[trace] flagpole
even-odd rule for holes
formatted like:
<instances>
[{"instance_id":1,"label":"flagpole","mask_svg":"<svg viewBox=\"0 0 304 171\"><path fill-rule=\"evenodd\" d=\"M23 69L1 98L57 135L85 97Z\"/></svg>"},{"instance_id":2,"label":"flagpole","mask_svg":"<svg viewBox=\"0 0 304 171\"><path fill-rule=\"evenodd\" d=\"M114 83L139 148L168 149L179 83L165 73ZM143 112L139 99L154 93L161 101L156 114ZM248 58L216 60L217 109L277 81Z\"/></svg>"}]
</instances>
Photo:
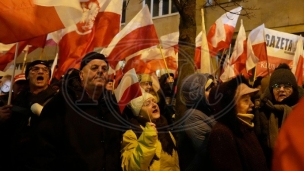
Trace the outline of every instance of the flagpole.
<instances>
[{"instance_id":1,"label":"flagpole","mask_svg":"<svg viewBox=\"0 0 304 171\"><path fill-rule=\"evenodd\" d=\"M266 58L267 60L266 59L267 63L267 66L268 76L270 76L269 65L268 57L267 53L267 49L266 42L264 42L265 45ZM264 41L265 41L265 27L263 30L264 37ZM256 72L256 71L255 70L255 72Z\"/></svg>"},{"instance_id":2,"label":"flagpole","mask_svg":"<svg viewBox=\"0 0 304 171\"><path fill-rule=\"evenodd\" d=\"M21 71L21 73L24 73L25 69L25 65L27 58L29 49L29 45L27 45L25 49L25 53L22 66Z\"/></svg>"},{"instance_id":3,"label":"flagpole","mask_svg":"<svg viewBox=\"0 0 304 171\"><path fill-rule=\"evenodd\" d=\"M15 73L16 63L16 59L18 55L18 52L19 42L17 42L16 45L14 58L13 65L13 71L11 79L11 84L9 92L7 105L10 105L11 104L12 94L12 90L13 84Z\"/></svg>"},{"instance_id":4,"label":"flagpole","mask_svg":"<svg viewBox=\"0 0 304 171\"><path fill-rule=\"evenodd\" d=\"M222 54L219 61L219 70L218 77L219 79L223 68L222 63L223 58L227 51L227 49L223 49ZM227 56L226 55L226 57L227 57Z\"/></svg>"},{"instance_id":5,"label":"flagpole","mask_svg":"<svg viewBox=\"0 0 304 171\"><path fill-rule=\"evenodd\" d=\"M40 60L42 60L43 55L44 51L44 47L43 47L39 57Z\"/></svg>"},{"instance_id":6,"label":"flagpole","mask_svg":"<svg viewBox=\"0 0 304 171\"><path fill-rule=\"evenodd\" d=\"M169 72L165 58L162 50L161 44L159 44L158 47L161 53L162 57L163 58L166 69L168 76L169 80L170 79L170 75Z\"/></svg>"}]
</instances>

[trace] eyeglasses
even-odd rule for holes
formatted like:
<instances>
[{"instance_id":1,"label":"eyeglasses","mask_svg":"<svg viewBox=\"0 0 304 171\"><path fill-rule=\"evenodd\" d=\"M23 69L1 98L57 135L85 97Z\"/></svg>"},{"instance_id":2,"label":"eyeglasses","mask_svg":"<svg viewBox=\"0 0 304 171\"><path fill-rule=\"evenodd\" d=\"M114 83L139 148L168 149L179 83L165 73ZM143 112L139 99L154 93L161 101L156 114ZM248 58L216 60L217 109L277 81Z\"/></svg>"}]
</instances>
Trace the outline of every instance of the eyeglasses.
<instances>
[{"instance_id":1,"label":"eyeglasses","mask_svg":"<svg viewBox=\"0 0 304 171\"><path fill-rule=\"evenodd\" d=\"M110 69L109 68L107 65L101 66L97 65L93 65L89 68L93 71L96 71L97 70L101 67L102 72L106 72Z\"/></svg>"},{"instance_id":2,"label":"eyeglasses","mask_svg":"<svg viewBox=\"0 0 304 171\"><path fill-rule=\"evenodd\" d=\"M31 67L29 70L34 73L38 73L40 70L41 69L43 73L48 73L49 72L49 68L47 67L41 67L33 66L35 67Z\"/></svg>"},{"instance_id":3,"label":"eyeglasses","mask_svg":"<svg viewBox=\"0 0 304 171\"><path fill-rule=\"evenodd\" d=\"M157 104L157 101L153 98L146 100L143 104L143 106L149 106L153 103L152 102L156 104Z\"/></svg>"},{"instance_id":4,"label":"eyeglasses","mask_svg":"<svg viewBox=\"0 0 304 171\"><path fill-rule=\"evenodd\" d=\"M284 90L291 90L292 89L292 85L289 83L285 84L275 84L272 86L273 90L278 91L283 87Z\"/></svg>"}]
</instances>

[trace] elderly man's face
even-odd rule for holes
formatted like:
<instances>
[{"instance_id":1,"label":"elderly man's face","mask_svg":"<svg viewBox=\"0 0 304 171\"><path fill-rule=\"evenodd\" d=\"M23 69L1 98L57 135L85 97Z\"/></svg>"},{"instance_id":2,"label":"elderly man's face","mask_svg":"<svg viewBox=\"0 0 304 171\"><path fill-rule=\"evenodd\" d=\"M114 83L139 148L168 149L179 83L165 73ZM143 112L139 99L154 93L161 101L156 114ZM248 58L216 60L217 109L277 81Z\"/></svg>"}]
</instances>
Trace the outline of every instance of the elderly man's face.
<instances>
[{"instance_id":1,"label":"elderly man's face","mask_svg":"<svg viewBox=\"0 0 304 171\"><path fill-rule=\"evenodd\" d=\"M109 68L107 64L104 60L96 59L95 59L86 64L80 73L80 77L82 81L84 88L90 90L95 90L95 88L100 88L104 87L107 81L108 75L108 68Z\"/></svg>"},{"instance_id":2,"label":"elderly man's face","mask_svg":"<svg viewBox=\"0 0 304 171\"><path fill-rule=\"evenodd\" d=\"M29 68L29 73L28 77L29 81L29 86L33 88L44 88L48 87L48 83L50 78L49 73L50 72L49 68L42 64L38 64L34 66Z\"/></svg>"}]
</instances>

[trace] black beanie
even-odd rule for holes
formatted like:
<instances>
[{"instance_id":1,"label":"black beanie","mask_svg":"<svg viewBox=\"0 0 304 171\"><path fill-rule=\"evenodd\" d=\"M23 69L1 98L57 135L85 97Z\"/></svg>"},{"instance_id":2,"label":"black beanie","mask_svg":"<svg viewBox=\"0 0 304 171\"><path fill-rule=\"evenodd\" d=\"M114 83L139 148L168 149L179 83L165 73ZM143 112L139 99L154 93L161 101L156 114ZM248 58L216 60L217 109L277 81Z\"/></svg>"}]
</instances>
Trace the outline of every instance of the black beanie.
<instances>
[{"instance_id":1,"label":"black beanie","mask_svg":"<svg viewBox=\"0 0 304 171\"><path fill-rule=\"evenodd\" d=\"M31 68L32 67L36 65L40 64L44 65L49 68L49 76L51 76L51 70L49 66L49 63L47 61L41 60L36 60L32 62L26 66L25 75L25 76L28 81L28 75Z\"/></svg>"},{"instance_id":2,"label":"black beanie","mask_svg":"<svg viewBox=\"0 0 304 171\"><path fill-rule=\"evenodd\" d=\"M83 58L80 65L80 70L82 70L85 65L86 67L87 63L88 63L92 60L97 59L104 60L107 64L108 66L108 63L106 57L102 54L95 52L90 52L86 54Z\"/></svg>"},{"instance_id":3,"label":"black beanie","mask_svg":"<svg viewBox=\"0 0 304 171\"><path fill-rule=\"evenodd\" d=\"M272 86L275 84L285 84L290 83L295 91L296 88L297 90L297 84L296 79L294 75L291 71L290 67L285 63L281 63L274 71L271 76L270 79L269 85L269 89L272 90Z\"/></svg>"}]
</instances>

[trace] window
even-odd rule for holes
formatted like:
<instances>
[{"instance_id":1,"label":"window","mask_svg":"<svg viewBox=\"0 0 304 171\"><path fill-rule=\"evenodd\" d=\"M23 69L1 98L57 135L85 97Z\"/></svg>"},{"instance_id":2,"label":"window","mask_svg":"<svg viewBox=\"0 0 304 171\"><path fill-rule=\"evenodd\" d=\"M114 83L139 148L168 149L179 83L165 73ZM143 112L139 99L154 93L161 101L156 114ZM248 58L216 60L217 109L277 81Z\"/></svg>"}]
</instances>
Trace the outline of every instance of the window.
<instances>
[{"instance_id":1,"label":"window","mask_svg":"<svg viewBox=\"0 0 304 171\"><path fill-rule=\"evenodd\" d=\"M172 0L145 0L145 4L147 4L150 10L152 17L155 17L167 15L178 12Z\"/></svg>"},{"instance_id":2,"label":"window","mask_svg":"<svg viewBox=\"0 0 304 171\"><path fill-rule=\"evenodd\" d=\"M126 7L127 3L126 5L126 0L123 1L122 12L121 19L121 23L125 23L126 21Z\"/></svg>"},{"instance_id":3,"label":"window","mask_svg":"<svg viewBox=\"0 0 304 171\"><path fill-rule=\"evenodd\" d=\"M223 4L228 3L235 1L241 1L239 0L217 0L215 1L219 4ZM214 0L206 0L206 2L205 6L211 6L215 4Z\"/></svg>"}]
</instances>

